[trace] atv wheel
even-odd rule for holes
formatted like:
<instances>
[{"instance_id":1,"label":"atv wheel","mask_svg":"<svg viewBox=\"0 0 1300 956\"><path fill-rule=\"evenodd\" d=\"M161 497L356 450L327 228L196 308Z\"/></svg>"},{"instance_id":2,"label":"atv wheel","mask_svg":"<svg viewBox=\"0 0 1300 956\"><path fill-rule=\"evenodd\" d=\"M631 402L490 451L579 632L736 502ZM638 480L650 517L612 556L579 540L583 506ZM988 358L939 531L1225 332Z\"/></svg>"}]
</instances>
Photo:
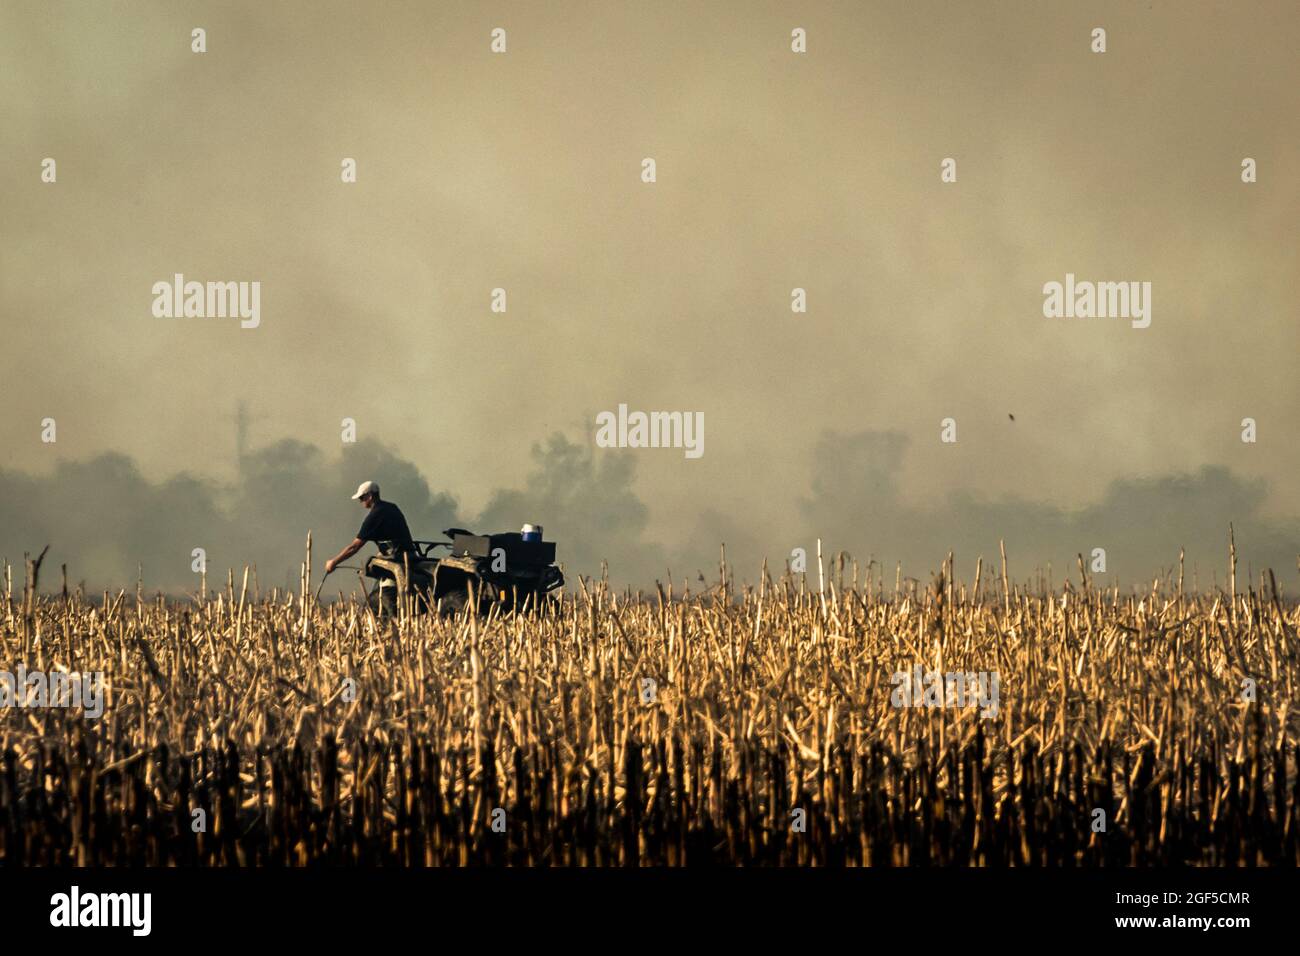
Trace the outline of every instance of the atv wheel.
<instances>
[{"instance_id":1,"label":"atv wheel","mask_svg":"<svg viewBox=\"0 0 1300 956\"><path fill-rule=\"evenodd\" d=\"M458 615L464 610L468 603L468 593L464 590L456 590L444 594L439 600L439 611L442 616L449 616Z\"/></svg>"}]
</instances>

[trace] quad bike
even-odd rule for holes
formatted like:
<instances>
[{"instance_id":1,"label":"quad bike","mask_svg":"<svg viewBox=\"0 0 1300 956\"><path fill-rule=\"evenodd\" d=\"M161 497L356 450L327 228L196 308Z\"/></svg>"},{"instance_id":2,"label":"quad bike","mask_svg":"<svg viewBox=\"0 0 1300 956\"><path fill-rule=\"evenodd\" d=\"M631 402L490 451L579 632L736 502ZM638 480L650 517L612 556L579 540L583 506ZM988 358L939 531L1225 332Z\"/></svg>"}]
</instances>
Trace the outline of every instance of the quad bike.
<instances>
[{"instance_id":1,"label":"quad bike","mask_svg":"<svg viewBox=\"0 0 1300 956\"><path fill-rule=\"evenodd\" d=\"M375 614L397 615L399 600L405 597L413 602L415 613L437 612L443 614L458 613L470 604L472 595L478 613L485 613L497 605L503 611L536 609L546 596L564 584L563 573L554 563L556 543L524 540L519 532L480 536L460 528L445 529L448 541L415 541L415 553L395 554L381 542L381 554L370 558L363 569L366 576L379 582L367 598ZM435 549L448 548L446 555L434 556Z\"/></svg>"}]
</instances>

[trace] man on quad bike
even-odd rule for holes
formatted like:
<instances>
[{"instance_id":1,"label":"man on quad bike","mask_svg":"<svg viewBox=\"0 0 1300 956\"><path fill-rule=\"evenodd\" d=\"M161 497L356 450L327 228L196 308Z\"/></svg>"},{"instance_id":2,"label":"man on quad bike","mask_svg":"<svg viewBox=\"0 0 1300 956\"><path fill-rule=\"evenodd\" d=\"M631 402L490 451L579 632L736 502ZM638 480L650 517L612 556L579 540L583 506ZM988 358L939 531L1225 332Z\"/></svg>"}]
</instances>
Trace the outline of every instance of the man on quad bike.
<instances>
[{"instance_id":1,"label":"man on quad bike","mask_svg":"<svg viewBox=\"0 0 1300 956\"><path fill-rule=\"evenodd\" d=\"M403 513L396 504L381 499L379 485L373 481L364 481L351 498L359 501L368 512L354 540L325 564L326 574L332 573L336 567L359 551L366 542L375 542L381 555L402 562L407 555L412 562L417 559L418 555ZM390 612L397 610L395 599L390 607L384 609Z\"/></svg>"},{"instance_id":2,"label":"man on quad bike","mask_svg":"<svg viewBox=\"0 0 1300 956\"><path fill-rule=\"evenodd\" d=\"M546 596L564 584L563 572L555 564L556 543L541 541L541 528L526 524L523 532L477 535L460 528L445 529L449 541L415 541L398 506L380 499L378 484L367 480L354 495L370 512L353 542L326 563L326 575L372 540L379 546L379 553L367 560L363 573L377 584L367 597L370 608L380 616L395 617L401 600L410 601L405 607L417 614L435 610L443 614L456 614L469 607L475 613L487 613L494 605L502 611L538 609ZM447 549L435 557L436 549Z\"/></svg>"}]
</instances>

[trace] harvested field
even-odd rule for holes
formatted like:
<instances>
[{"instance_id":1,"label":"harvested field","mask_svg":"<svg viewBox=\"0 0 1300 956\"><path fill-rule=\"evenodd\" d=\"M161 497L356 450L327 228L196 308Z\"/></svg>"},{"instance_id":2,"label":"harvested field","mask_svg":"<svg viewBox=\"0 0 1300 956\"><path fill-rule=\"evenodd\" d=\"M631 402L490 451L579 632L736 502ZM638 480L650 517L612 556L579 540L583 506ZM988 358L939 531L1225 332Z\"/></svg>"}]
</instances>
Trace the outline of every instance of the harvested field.
<instances>
[{"instance_id":1,"label":"harvested field","mask_svg":"<svg viewBox=\"0 0 1300 956\"><path fill-rule=\"evenodd\" d=\"M822 588L794 574L738 589L726 571L703 593L620 594L590 579L537 614L404 618L390 627L353 599L317 605L310 593L262 595L231 577L224 592L180 601L131 595L5 595L4 666L45 674L103 672L103 715L91 720L79 708L11 706L1 712L0 857L9 864L388 865L1134 865L1171 863L1294 866L1300 858L1299 726L1291 705L1300 676L1299 614L1267 573L1256 587L1193 596L1169 579L1127 596L1083 580L1061 590L953 582L950 560L928 588L882 590L839 567ZM985 698L953 701L953 682L928 683L901 706L895 674L966 674Z\"/></svg>"}]
</instances>

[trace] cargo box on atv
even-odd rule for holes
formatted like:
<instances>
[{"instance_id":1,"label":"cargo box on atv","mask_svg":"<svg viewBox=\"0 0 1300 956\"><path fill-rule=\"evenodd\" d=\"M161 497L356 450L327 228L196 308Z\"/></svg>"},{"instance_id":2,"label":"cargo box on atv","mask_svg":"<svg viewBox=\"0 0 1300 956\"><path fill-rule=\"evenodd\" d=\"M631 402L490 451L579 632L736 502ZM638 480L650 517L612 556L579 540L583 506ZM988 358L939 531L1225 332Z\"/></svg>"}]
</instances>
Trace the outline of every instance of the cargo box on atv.
<instances>
[{"instance_id":1,"label":"cargo box on atv","mask_svg":"<svg viewBox=\"0 0 1300 956\"><path fill-rule=\"evenodd\" d=\"M490 559L496 558L495 552L499 549L503 552L507 567L537 567L554 563L556 548L555 542L544 542L524 541L521 534L517 532L483 535L452 532L451 537L451 554Z\"/></svg>"},{"instance_id":2,"label":"cargo box on atv","mask_svg":"<svg viewBox=\"0 0 1300 956\"><path fill-rule=\"evenodd\" d=\"M413 597L417 613L428 610L457 611L466 606L471 591L480 612L496 604L507 610L517 607L537 608L548 593L564 585L563 573L554 564L556 543L523 541L520 533L476 535L462 529L447 529L448 542L415 541L417 553L401 557L376 555L367 561L364 574L380 583L369 599L375 612L395 613L399 594ZM448 548L450 553L435 557L433 553L436 548Z\"/></svg>"}]
</instances>

